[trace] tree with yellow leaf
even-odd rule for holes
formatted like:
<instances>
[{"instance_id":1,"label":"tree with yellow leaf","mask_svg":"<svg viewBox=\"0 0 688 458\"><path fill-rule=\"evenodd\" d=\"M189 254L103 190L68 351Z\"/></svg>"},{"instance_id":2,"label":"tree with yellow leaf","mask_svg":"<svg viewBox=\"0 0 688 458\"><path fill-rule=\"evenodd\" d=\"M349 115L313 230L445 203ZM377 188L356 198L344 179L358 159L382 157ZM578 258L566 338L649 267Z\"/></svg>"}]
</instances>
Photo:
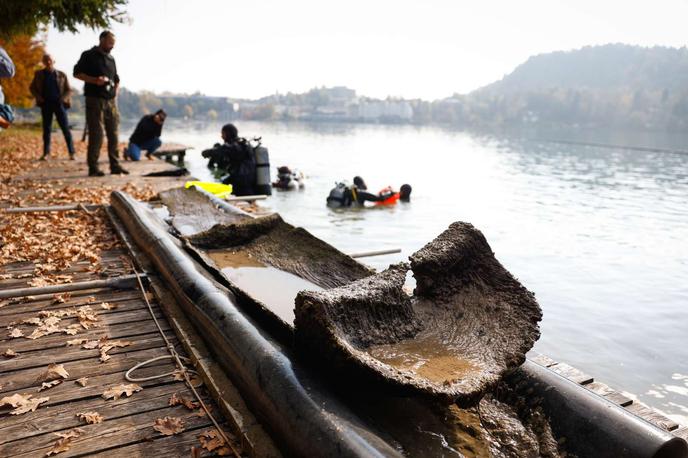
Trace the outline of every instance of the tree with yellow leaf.
<instances>
[{"instance_id":1,"label":"tree with yellow leaf","mask_svg":"<svg viewBox=\"0 0 688 458\"><path fill-rule=\"evenodd\" d=\"M44 44L41 40L32 38L30 35L17 35L8 41L0 40L0 44L6 51L15 64L16 72L14 78L4 79L1 82L6 102L16 107L25 108L32 107L34 102L33 97L30 92L29 87L34 76L34 72L40 67L42 57L45 52Z\"/></svg>"}]
</instances>

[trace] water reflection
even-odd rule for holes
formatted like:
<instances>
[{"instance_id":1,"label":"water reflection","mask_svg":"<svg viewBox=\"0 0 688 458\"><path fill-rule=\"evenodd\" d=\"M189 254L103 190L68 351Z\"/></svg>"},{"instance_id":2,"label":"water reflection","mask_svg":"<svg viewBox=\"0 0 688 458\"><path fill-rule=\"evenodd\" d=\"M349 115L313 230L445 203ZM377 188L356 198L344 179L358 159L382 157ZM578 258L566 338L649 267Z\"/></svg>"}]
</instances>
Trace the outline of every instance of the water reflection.
<instances>
[{"instance_id":1,"label":"water reflection","mask_svg":"<svg viewBox=\"0 0 688 458\"><path fill-rule=\"evenodd\" d=\"M638 394L643 401L675 416L686 415L687 396L681 389L686 383L672 379L673 374L688 374L688 348L683 327L688 320L688 211L688 155L646 152L556 143L538 139L569 139L676 149L688 144L688 137L629 134L544 132L506 133L502 136L468 134L447 129L429 127L309 124L238 123L242 136L260 136L270 150L272 167L287 165L303 170L309 178L304 192L278 192L264 203L280 213L287 221L303 227L346 253L400 247L403 253L365 260L378 270L404 259L456 220L469 221L483 232L500 261L536 294L544 312L542 336L535 349L558 360L566 361L612 386ZM411 203L387 208L335 210L325 207L325 199L336 180L350 180L356 175L362 175L372 191L409 182L414 189ZM211 179L199 152L218 141L221 122L197 127L169 122L165 129L166 139L196 147L187 157L192 173L200 179Z\"/></svg>"}]
</instances>

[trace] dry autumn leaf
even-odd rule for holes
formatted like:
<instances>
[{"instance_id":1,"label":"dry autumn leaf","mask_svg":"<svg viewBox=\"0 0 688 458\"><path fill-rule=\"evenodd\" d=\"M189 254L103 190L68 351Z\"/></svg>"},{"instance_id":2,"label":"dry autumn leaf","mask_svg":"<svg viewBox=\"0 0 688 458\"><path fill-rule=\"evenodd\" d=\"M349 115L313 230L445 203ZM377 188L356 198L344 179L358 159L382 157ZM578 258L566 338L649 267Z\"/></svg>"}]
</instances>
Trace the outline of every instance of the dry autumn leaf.
<instances>
[{"instance_id":1,"label":"dry autumn leaf","mask_svg":"<svg viewBox=\"0 0 688 458\"><path fill-rule=\"evenodd\" d=\"M130 396L135 392L141 391L143 388L136 384L121 384L112 387L105 391L102 395L103 398L117 400L123 395Z\"/></svg>"},{"instance_id":2,"label":"dry autumn leaf","mask_svg":"<svg viewBox=\"0 0 688 458\"><path fill-rule=\"evenodd\" d=\"M9 413L12 415L17 415L36 410L39 405L48 401L49 397L39 398L32 398L32 394L17 394L0 399L0 406L5 405L9 405L16 408Z\"/></svg>"},{"instance_id":3,"label":"dry autumn leaf","mask_svg":"<svg viewBox=\"0 0 688 458\"><path fill-rule=\"evenodd\" d=\"M182 419L177 417L171 417L167 416L165 417L156 419L153 428L159 432L164 435L172 435L180 433L184 431L184 423Z\"/></svg>"},{"instance_id":4,"label":"dry autumn leaf","mask_svg":"<svg viewBox=\"0 0 688 458\"><path fill-rule=\"evenodd\" d=\"M116 304L111 304L107 302L104 302L100 304L101 308L107 310L112 310L117 308L119 306Z\"/></svg>"},{"instance_id":5,"label":"dry autumn leaf","mask_svg":"<svg viewBox=\"0 0 688 458\"><path fill-rule=\"evenodd\" d=\"M77 428L64 433L53 433L60 437L55 442L52 449L47 452L45 456L49 456L58 454L67 451L71 448L71 444L72 440L79 437L83 432L83 430Z\"/></svg>"},{"instance_id":6,"label":"dry autumn leaf","mask_svg":"<svg viewBox=\"0 0 688 458\"><path fill-rule=\"evenodd\" d=\"M19 355L12 349L6 349L4 353L3 354L4 357L9 358L13 358Z\"/></svg>"},{"instance_id":7,"label":"dry autumn leaf","mask_svg":"<svg viewBox=\"0 0 688 458\"><path fill-rule=\"evenodd\" d=\"M93 412L89 412L77 413L76 416L78 417L83 421L88 424L91 424L102 423L104 419L98 412L91 411Z\"/></svg>"},{"instance_id":8,"label":"dry autumn leaf","mask_svg":"<svg viewBox=\"0 0 688 458\"><path fill-rule=\"evenodd\" d=\"M42 391L46 390L55 386L58 385L64 381L60 379L49 382L43 382L40 389L39 388L39 392Z\"/></svg>"},{"instance_id":9,"label":"dry autumn leaf","mask_svg":"<svg viewBox=\"0 0 688 458\"><path fill-rule=\"evenodd\" d=\"M82 344L88 341L88 339L80 338L80 339L67 340L66 346L77 346Z\"/></svg>"},{"instance_id":10,"label":"dry autumn leaf","mask_svg":"<svg viewBox=\"0 0 688 458\"><path fill-rule=\"evenodd\" d=\"M87 385L88 377L83 377L76 380L75 379L75 383L79 384L80 386L84 387Z\"/></svg>"},{"instance_id":11,"label":"dry autumn leaf","mask_svg":"<svg viewBox=\"0 0 688 458\"><path fill-rule=\"evenodd\" d=\"M23 324L28 324L38 326L42 324L42 320L38 317L33 317L31 318L24 319L20 322Z\"/></svg>"},{"instance_id":12,"label":"dry autumn leaf","mask_svg":"<svg viewBox=\"0 0 688 458\"><path fill-rule=\"evenodd\" d=\"M17 328L13 328L9 334L10 339L11 338L15 338L24 337L24 336L23 332L19 329Z\"/></svg>"},{"instance_id":13,"label":"dry autumn leaf","mask_svg":"<svg viewBox=\"0 0 688 458\"><path fill-rule=\"evenodd\" d=\"M49 381L62 378L66 380L69 376L68 372L65 370L62 364L50 363L46 371L39 376L36 381L38 382Z\"/></svg>"},{"instance_id":14,"label":"dry autumn leaf","mask_svg":"<svg viewBox=\"0 0 688 458\"><path fill-rule=\"evenodd\" d=\"M192 410L198 409L200 407L200 403L191 401L182 396L175 392L171 397L169 401L169 406L184 405L187 409Z\"/></svg>"},{"instance_id":15,"label":"dry autumn leaf","mask_svg":"<svg viewBox=\"0 0 688 458\"><path fill-rule=\"evenodd\" d=\"M212 430L208 430L202 433L198 437L200 442L203 448L220 456L225 456L230 454L230 450L225 441L220 434L218 434L217 430L213 429Z\"/></svg>"}]
</instances>

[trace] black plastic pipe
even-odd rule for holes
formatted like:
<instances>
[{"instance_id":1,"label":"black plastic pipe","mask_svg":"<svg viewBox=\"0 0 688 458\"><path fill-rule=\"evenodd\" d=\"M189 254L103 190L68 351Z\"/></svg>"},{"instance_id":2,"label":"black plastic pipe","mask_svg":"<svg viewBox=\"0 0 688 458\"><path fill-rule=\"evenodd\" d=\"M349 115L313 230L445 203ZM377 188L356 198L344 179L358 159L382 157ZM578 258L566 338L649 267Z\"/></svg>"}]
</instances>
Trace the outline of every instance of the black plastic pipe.
<instances>
[{"instance_id":1,"label":"black plastic pipe","mask_svg":"<svg viewBox=\"0 0 688 458\"><path fill-rule=\"evenodd\" d=\"M688 458L688 445L685 441L655 426L621 407L538 364L527 360L512 377L510 381L524 398L538 401L547 415L556 438L565 438L565 450L578 457L621 458Z\"/></svg>"},{"instance_id":2,"label":"black plastic pipe","mask_svg":"<svg viewBox=\"0 0 688 458\"><path fill-rule=\"evenodd\" d=\"M287 452L296 456L365 457L402 456L399 452L369 428L347 408L340 403L296 362L288 356L288 351L268 336L261 333L239 309L231 292L223 290L200 272L193 261L181 250L178 244L168 233L162 222L148 209L125 193L114 191L110 197L113 208L138 246L151 260L187 315L205 338L232 380L236 384L254 412Z\"/></svg>"}]
</instances>

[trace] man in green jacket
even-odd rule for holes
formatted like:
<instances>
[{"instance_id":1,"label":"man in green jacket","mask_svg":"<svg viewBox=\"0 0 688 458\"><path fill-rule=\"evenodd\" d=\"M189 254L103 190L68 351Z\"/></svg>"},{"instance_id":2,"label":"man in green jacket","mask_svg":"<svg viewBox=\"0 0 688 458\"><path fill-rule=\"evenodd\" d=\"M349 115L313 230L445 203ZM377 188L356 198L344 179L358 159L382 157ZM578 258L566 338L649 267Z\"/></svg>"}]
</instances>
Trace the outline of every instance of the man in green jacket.
<instances>
[{"instance_id":1,"label":"man in green jacket","mask_svg":"<svg viewBox=\"0 0 688 458\"><path fill-rule=\"evenodd\" d=\"M111 174L129 174L126 170L121 167L118 160L118 134L119 114L117 109L116 100L120 80L117 72L115 60L110 53L115 43L115 35L109 31L105 31L100 34L99 45L83 53L74 68L73 76L85 82L84 89L86 104L86 118L89 135L88 148L88 158L89 176L101 176L105 174L98 168L98 160L103 138L103 127L106 133L108 144L108 156Z\"/></svg>"}]
</instances>

